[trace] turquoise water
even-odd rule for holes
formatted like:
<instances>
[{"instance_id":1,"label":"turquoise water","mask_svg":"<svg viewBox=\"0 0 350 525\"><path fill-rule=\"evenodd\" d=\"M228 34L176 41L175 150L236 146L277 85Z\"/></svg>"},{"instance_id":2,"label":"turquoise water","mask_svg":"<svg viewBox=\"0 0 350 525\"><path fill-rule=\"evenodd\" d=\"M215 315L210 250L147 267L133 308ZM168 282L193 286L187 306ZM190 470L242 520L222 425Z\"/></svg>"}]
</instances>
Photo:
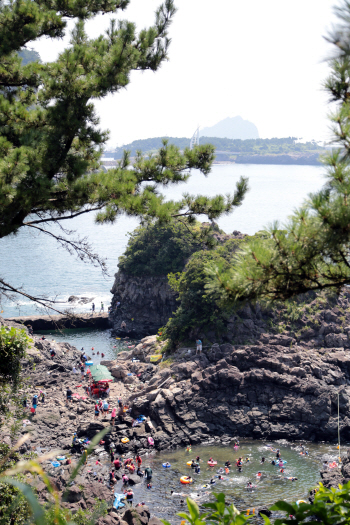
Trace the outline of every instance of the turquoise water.
<instances>
[{"instance_id":1,"label":"turquoise water","mask_svg":"<svg viewBox=\"0 0 350 525\"><path fill-rule=\"evenodd\" d=\"M301 456L299 445L281 441L273 443L274 448L279 448L283 459L287 461L285 472L281 474L279 467L273 466L270 461L276 456L261 441L243 440L238 450L234 450L232 446L195 446L189 454L184 448L143 457L143 467L150 465L153 471L152 489L148 490L145 483L134 486L135 503L143 501L151 507L151 512L158 516L169 520L173 524L178 523L182 520L175 516L177 512L185 510L181 500L189 496L195 499L199 504L212 500L212 492L225 492L227 502L234 503L241 512L265 505L269 506L278 500L284 500L291 502L301 499L307 500L309 490L316 486L321 479L319 473L324 459L333 460L337 458L336 444L326 444L304 443L309 453L309 457ZM250 459L249 464L244 461L242 473L238 472L235 466L231 467L229 475L223 474L225 481L219 481L210 488L203 488L224 464L228 460L234 465L239 456ZM196 475L186 463L197 456L202 459L200 475ZM191 475L195 482L190 485L182 485L179 480L182 475ZM218 461L218 466L214 468L207 466L207 460L211 457ZM252 491L247 492L246 485L249 480L257 487ZM162 468L162 463L167 461L171 463L171 469ZM294 476L299 479L293 482L282 478ZM258 471L263 473L259 482L256 476ZM181 496L171 496L171 490L181 494ZM121 491L121 481L116 488L117 493ZM261 459L264 455L266 461L262 466ZM107 470L107 466L100 468Z\"/></svg>"},{"instance_id":2,"label":"turquoise water","mask_svg":"<svg viewBox=\"0 0 350 525\"><path fill-rule=\"evenodd\" d=\"M129 350L129 346L138 342L128 339L117 339L112 335L111 330L83 329L70 329L59 331L49 330L37 332L35 334L42 334L50 340L52 339L58 342L67 342L74 346L79 350L83 348L89 356L91 356L95 364L99 364L101 360L112 360L116 358L117 354L121 351ZM101 352L105 354L103 358ZM91 354L95 351L95 355Z\"/></svg>"},{"instance_id":3,"label":"turquoise water","mask_svg":"<svg viewBox=\"0 0 350 525\"><path fill-rule=\"evenodd\" d=\"M35 295L53 298L60 301L57 306L62 309L71 306L66 302L70 295L93 297L97 306L100 301L104 301L106 309L111 299L110 290L113 284L113 277L117 270L118 257L123 253L128 239L127 233L132 232L139 222L134 218L120 217L115 225L96 226L91 215L83 215L71 221L66 221L65 227L76 232L73 237L87 237L91 243L94 251L107 260L109 276L103 276L99 268L83 262L70 255L48 236L21 229L17 235L0 240L0 276L6 281L17 287L22 287L27 292ZM220 226L227 232L238 230L249 234L253 234L275 219L284 221L296 206L300 205L309 192L318 190L324 184L322 167L306 166L222 165L216 165L207 178L195 171L187 183L164 189L167 199L179 199L184 192L192 194L202 193L211 196L218 193L225 194L234 191L236 181L241 175L249 177L250 190L243 205L237 210L219 221ZM3 317L38 313L35 307L26 299L19 296L17 304L3 300L1 307ZM76 306L76 311L81 312L91 310L91 303Z\"/></svg>"}]
</instances>

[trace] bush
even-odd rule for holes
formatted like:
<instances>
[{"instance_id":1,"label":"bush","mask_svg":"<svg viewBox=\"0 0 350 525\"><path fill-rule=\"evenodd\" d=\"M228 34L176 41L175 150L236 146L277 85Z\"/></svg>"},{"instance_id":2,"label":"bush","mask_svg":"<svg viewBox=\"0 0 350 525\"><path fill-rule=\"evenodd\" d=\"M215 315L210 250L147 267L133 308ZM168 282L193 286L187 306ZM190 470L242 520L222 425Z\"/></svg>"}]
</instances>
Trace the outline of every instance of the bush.
<instances>
[{"instance_id":1,"label":"bush","mask_svg":"<svg viewBox=\"0 0 350 525\"><path fill-rule=\"evenodd\" d=\"M180 305L175 314L161 330L161 340L169 340L169 346L173 347L180 343L192 339L202 332L214 331L217 337L225 331L228 319L233 312L233 308L226 308L222 306L219 295L207 294L206 287L207 275L206 268L209 263L213 263L222 269L228 268L234 252L239 249L247 239L228 239L223 245L217 247L210 251L206 250L198 251L191 256L183 272L168 274L169 285L179 294Z\"/></svg>"},{"instance_id":2,"label":"bush","mask_svg":"<svg viewBox=\"0 0 350 525\"><path fill-rule=\"evenodd\" d=\"M274 525L317 525L321 523L324 525L341 525L350 523L350 482L344 485L339 485L339 489L327 489L320 483L318 488L315 493L314 502L311 504L305 502L295 503L288 503L285 501L277 501L269 510L285 513L285 516L274 521ZM252 518L256 523L256 516L245 516L236 509L234 505L227 505L224 493L214 494L216 501L213 503L207 503L202 506L209 510L201 515L197 503L190 498L187 498L187 504L189 513L179 513L178 516L182 518L191 525L204 525L208 524L227 525L243 525ZM270 525L271 521L267 516L263 515L265 525ZM165 525L170 525L168 521L162 520Z\"/></svg>"},{"instance_id":3,"label":"bush","mask_svg":"<svg viewBox=\"0 0 350 525\"><path fill-rule=\"evenodd\" d=\"M153 276L166 275L171 272L177 272L182 271L190 255L203 247L197 234L200 234L200 227L199 223L187 227L180 223L171 223L166 225L154 224L147 227L140 227L134 230L130 237L125 253L119 259L119 269L129 275L142 276Z\"/></svg>"}]
</instances>

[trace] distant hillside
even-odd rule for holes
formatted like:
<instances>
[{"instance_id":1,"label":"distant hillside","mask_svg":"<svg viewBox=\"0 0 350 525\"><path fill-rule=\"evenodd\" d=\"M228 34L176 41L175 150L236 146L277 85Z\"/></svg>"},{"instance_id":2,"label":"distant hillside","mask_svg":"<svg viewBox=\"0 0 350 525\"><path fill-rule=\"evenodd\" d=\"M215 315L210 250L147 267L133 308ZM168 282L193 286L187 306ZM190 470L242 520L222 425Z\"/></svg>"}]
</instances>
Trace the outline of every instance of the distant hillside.
<instances>
[{"instance_id":1,"label":"distant hillside","mask_svg":"<svg viewBox=\"0 0 350 525\"><path fill-rule=\"evenodd\" d=\"M230 139L213 137L200 137L200 144L212 143L215 147L218 160L234 161L237 155L275 155L297 153L313 152L323 150L315 142L297 143L295 137L264 139L252 139L244 140L238 139L234 140ZM162 140L165 138L172 144L174 144L182 150L190 145L190 138L165 137L157 137L135 141L122 147L117 148L112 152L108 152L116 159L122 158L123 151L126 150L130 151L132 158L136 153L139 150L146 154L155 153L162 145Z\"/></svg>"},{"instance_id":2,"label":"distant hillside","mask_svg":"<svg viewBox=\"0 0 350 525\"><path fill-rule=\"evenodd\" d=\"M259 133L257 127L253 123L246 120L239 116L224 119L211 127L206 127L200 130L200 136L207 137L211 137L246 140L247 139L259 139Z\"/></svg>"},{"instance_id":3,"label":"distant hillside","mask_svg":"<svg viewBox=\"0 0 350 525\"><path fill-rule=\"evenodd\" d=\"M25 65L31 62L37 61L41 63L41 59L39 54L37 51L25 49L22 49L18 54L22 59L22 65Z\"/></svg>"}]
</instances>

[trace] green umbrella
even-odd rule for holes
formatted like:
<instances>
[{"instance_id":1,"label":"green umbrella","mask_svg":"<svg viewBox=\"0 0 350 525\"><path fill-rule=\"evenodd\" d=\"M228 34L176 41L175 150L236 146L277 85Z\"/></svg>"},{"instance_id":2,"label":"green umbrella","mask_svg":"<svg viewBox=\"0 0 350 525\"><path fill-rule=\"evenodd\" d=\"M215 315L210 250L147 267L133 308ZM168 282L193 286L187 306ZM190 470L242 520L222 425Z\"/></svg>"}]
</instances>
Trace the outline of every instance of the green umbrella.
<instances>
[{"instance_id":1,"label":"green umbrella","mask_svg":"<svg viewBox=\"0 0 350 525\"><path fill-rule=\"evenodd\" d=\"M111 379L113 380L113 376L110 373L107 367L103 365L94 365L90 367L91 374L94 380L97 381L101 381Z\"/></svg>"}]
</instances>

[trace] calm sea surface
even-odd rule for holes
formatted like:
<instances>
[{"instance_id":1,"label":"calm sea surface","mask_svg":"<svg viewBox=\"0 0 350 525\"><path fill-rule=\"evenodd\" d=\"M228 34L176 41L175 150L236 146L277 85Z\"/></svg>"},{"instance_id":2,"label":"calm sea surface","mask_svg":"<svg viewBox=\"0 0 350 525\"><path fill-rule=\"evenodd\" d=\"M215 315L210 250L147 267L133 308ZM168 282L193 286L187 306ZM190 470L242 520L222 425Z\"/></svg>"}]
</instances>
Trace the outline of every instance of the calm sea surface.
<instances>
[{"instance_id":1,"label":"calm sea surface","mask_svg":"<svg viewBox=\"0 0 350 525\"><path fill-rule=\"evenodd\" d=\"M67 307L67 300L70 295L94 297L97 305L102 299L107 306L111 298L110 291L117 268L118 258L124 251L128 238L127 234L139 224L135 218L121 217L115 225L95 226L92 215L79 217L63 225L68 229L77 231L76 237L87 237L92 245L94 250L107 260L109 277L104 277L99 269L78 260L63 249L50 237L23 228L17 235L0 240L0 274L3 279L33 295L54 297L62 302L61 307ZM250 191L243 205L236 211L220 220L220 227L228 233L236 229L244 233L253 234L276 219L283 222L295 207L299 206L309 193L320 189L324 181L322 167L304 166L226 165L216 165L207 178L194 170L188 183L164 189L168 199L179 199L183 193L214 195L219 193L224 194L234 191L236 181L241 175L249 177ZM1 307L4 317L37 313L35 307L26 299L19 297L18 304L4 301ZM91 308L90 304L78 307L77 311L85 311Z\"/></svg>"}]
</instances>

